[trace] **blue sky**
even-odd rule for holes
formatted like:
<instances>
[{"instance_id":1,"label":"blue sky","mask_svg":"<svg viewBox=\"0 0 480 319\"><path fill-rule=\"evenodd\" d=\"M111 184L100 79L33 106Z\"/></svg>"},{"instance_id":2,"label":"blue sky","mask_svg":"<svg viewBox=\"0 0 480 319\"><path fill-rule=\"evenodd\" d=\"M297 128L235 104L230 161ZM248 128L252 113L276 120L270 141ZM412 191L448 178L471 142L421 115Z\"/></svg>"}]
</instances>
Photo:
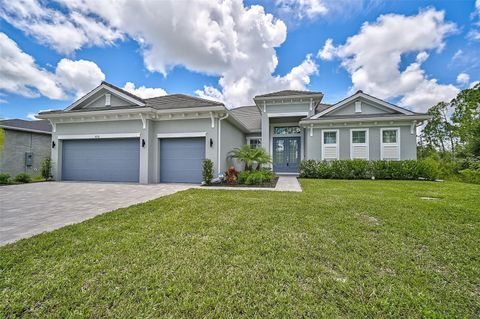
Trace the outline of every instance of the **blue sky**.
<instances>
[{"instance_id":1,"label":"blue sky","mask_svg":"<svg viewBox=\"0 0 480 319\"><path fill-rule=\"evenodd\" d=\"M451 99L459 90L469 87L480 78L480 1L418 1L294 0L210 2L148 2L132 14L132 9L122 3L112 11L107 2L85 1L39 3L0 1L0 118L31 118L40 110L65 108L77 98L104 80L144 97L168 93L183 93L222 100L230 107L249 104L253 95L281 89L305 89L324 92L324 102L333 103L358 89L417 111L423 111L438 101Z\"/></svg>"}]
</instances>

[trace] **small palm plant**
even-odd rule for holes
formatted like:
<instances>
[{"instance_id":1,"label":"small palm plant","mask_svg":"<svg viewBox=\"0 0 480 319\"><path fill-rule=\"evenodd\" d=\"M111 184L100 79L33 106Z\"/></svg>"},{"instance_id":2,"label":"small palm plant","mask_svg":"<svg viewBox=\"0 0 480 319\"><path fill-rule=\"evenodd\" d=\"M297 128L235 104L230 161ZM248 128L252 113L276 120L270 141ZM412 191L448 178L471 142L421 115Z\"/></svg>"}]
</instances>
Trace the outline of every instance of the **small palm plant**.
<instances>
[{"instance_id":1,"label":"small palm plant","mask_svg":"<svg viewBox=\"0 0 480 319\"><path fill-rule=\"evenodd\" d=\"M240 161L245 163L245 171L253 171L253 164L257 162L257 171L261 168L262 165L272 162L271 158L263 148L253 148L247 144L239 148L236 148L229 153L229 157L237 159Z\"/></svg>"}]
</instances>

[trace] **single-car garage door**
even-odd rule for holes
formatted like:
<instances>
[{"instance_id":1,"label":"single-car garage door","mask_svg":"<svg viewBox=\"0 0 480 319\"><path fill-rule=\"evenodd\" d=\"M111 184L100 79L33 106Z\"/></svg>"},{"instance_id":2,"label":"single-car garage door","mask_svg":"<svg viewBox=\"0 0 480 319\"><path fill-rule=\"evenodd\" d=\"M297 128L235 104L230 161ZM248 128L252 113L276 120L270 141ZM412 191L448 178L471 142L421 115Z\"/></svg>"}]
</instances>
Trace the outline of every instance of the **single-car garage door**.
<instances>
[{"instance_id":1,"label":"single-car garage door","mask_svg":"<svg viewBox=\"0 0 480 319\"><path fill-rule=\"evenodd\" d=\"M160 182L164 182L169 183L173 182L190 183L200 183L202 180L202 162L205 158L205 137L196 137L194 138L164 138L160 139Z\"/></svg>"},{"instance_id":2,"label":"single-car garage door","mask_svg":"<svg viewBox=\"0 0 480 319\"><path fill-rule=\"evenodd\" d=\"M85 181L135 182L139 181L139 139L135 138L126 138L124 139L101 139L79 140L63 140L62 153L62 180Z\"/></svg>"}]
</instances>

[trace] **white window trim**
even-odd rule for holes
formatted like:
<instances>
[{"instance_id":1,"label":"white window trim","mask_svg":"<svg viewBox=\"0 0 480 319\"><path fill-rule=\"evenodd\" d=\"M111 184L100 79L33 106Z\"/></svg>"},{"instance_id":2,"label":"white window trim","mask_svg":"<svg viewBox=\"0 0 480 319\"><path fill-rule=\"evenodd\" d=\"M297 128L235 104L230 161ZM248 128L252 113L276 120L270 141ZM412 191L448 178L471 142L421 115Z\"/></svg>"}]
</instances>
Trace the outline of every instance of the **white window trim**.
<instances>
[{"instance_id":1,"label":"white window trim","mask_svg":"<svg viewBox=\"0 0 480 319\"><path fill-rule=\"evenodd\" d=\"M165 133L157 134L157 138L176 138L195 137L206 137L206 132L191 132L187 133Z\"/></svg>"},{"instance_id":2,"label":"white window trim","mask_svg":"<svg viewBox=\"0 0 480 319\"><path fill-rule=\"evenodd\" d=\"M325 160L324 153L325 155L324 149L325 145L335 145L333 144L324 144L324 133L329 132L336 132L336 144L335 142L336 150L336 160L340 159L339 158L339 139L340 141L339 130L337 129L330 129L326 130L322 130L321 143L321 156L322 160Z\"/></svg>"},{"instance_id":3,"label":"white window trim","mask_svg":"<svg viewBox=\"0 0 480 319\"><path fill-rule=\"evenodd\" d=\"M398 148L398 159L395 160L400 160L401 158L400 129L399 127L385 127L380 129L380 136L381 150L380 148L381 156L381 160L384 160L383 149L384 146L397 146ZM383 143L383 131L385 131L386 130L396 130L397 132L397 136L396 143Z\"/></svg>"},{"instance_id":4,"label":"white window trim","mask_svg":"<svg viewBox=\"0 0 480 319\"><path fill-rule=\"evenodd\" d=\"M261 142L261 136L249 136L247 137L246 138L247 144L250 145L250 141L253 140L260 140ZM261 145L260 146L261 148Z\"/></svg>"},{"instance_id":5,"label":"white window trim","mask_svg":"<svg viewBox=\"0 0 480 319\"><path fill-rule=\"evenodd\" d=\"M357 145L362 146L366 146L367 151L367 155L365 159L365 160L369 160L369 128L356 128L354 129L350 129L350 159L356 159L354 158L353 157L353 148L354 144ZM366 136L365 143L353 143L353 132L355 132L356 131L364 131L366 132Z\"/></svg>"},{"instance_id":6,"label":"white window trim","mask_svg":"<svg viewBox=\"0 0 480 319\"><path fill-rule=\"evenodd\" d=\"M126 138L138 138L140 137L140 133L115 133L111 134L95 134L63 135L59 135L57 138L60 140L83 139L105 139Z\"/></svg>"}]
</instances>

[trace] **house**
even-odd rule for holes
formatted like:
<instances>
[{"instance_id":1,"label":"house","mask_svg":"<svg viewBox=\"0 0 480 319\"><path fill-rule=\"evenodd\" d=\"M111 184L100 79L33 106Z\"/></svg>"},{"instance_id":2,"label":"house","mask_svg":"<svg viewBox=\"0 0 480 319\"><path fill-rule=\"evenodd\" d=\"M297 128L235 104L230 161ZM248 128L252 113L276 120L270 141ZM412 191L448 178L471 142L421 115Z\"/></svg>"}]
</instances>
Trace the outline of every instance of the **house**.
<instances>
[{"instance_id":1,"label":"house","mask_svg":"<svg viewBox=\"0 0 480 319\"><path fill-rule=\"evenodd\" d=\"M143 99L103 81L99 86L64 110L39 113L38 117L50 120L53 128L52 147L53 174L57 180L85 180L151 183L168 182L202 182L201 163L206 158L213 160L215 172L221 173L231 164L227 154L233 149L247 143L255 147L262 146L272 155L274 172L296 174L302 159L382 159L391 160L416 159L416 127L429 117L425 114L415 113L366 94L360 91L334 105L322 104L323 93L317 92L289 90L254 96L254 104L229 110L221 103L181 94L177 94Z\"/></svg>"},{"instance_id":2,"label":"house","mask_svg":"<svg viewBox=\"0 0 480 319\"><path fill-rule=\"evenodd\" d=\"M3 146L0 142L0 173L7 173L14 177L20 173L27 173L32 176L40 174L41 163L45 158L50 157L51 149L51 126L49 120L27 121L18 119L0 120L0 134L3 135Z\"/></svg>"}]
</instances>

